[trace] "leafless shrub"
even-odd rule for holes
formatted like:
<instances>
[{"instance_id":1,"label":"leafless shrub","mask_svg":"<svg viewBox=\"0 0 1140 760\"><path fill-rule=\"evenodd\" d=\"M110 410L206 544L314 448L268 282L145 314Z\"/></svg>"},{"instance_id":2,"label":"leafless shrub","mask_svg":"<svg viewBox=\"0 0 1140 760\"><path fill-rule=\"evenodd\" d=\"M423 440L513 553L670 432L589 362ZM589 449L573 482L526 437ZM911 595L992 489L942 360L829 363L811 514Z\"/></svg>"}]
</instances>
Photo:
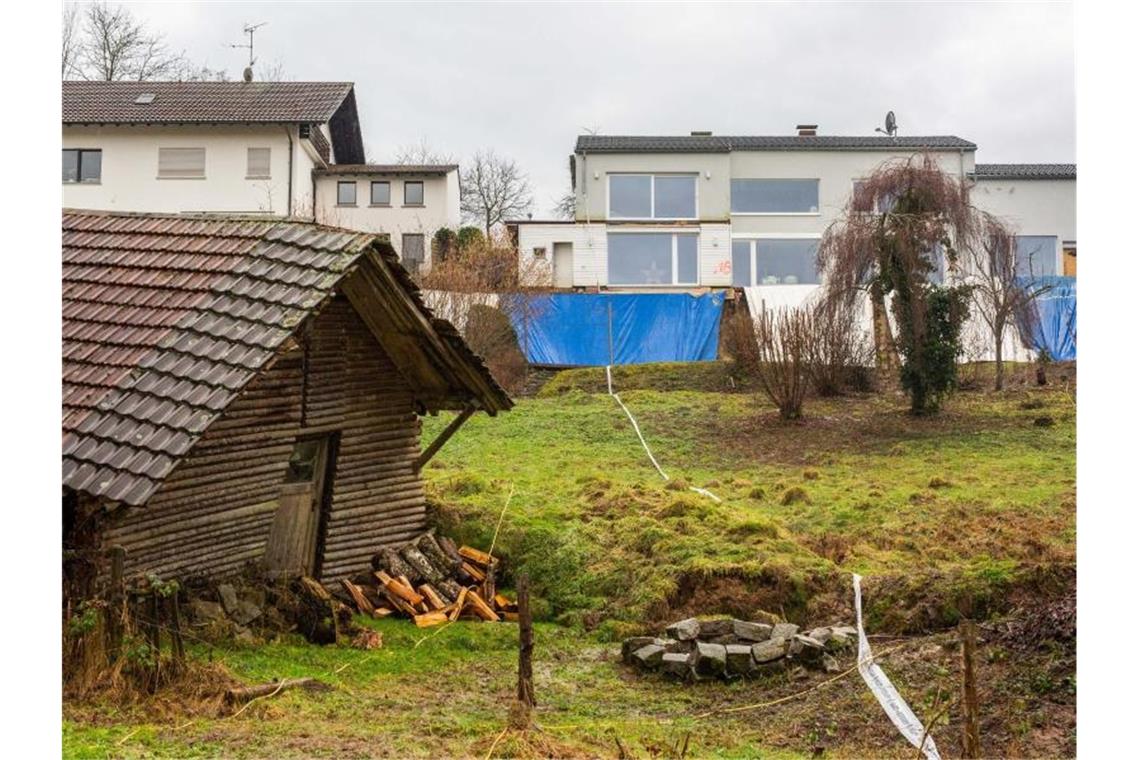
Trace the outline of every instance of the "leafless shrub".
<instances>
[{"instance_id":1,"label":"leafless shrub","mask_svg":"<svg viewBox=\"0 0 1140 760\"><path fill-rule=\"evenodd\" d=\"M738 382L754 377L759 359L759 350L753 320L746 310L739 308L725 319L721 327L721 345L722 353L732 364L731 376Z\"/></svg>"},{"instance_id":2,"label":"leafless shrub","mask_svg":"<svg viewBox=\"0 0 1140 760\"><path fill-rule=\"evenodd\" d=\"M824 299L812 307L812 338L808 343L809 359L809 374L815 391L822 396L837 396L849 388L864 388L870 383L866 376L867 369L874 363L874 352L866 332L860 327L859 304L848 300L832 301Z\"/></svg>"},{"instance_id":3,"label":"leafless shrub","mask_svg":"<svg viewBox=\"0 0 1140 760\"><path fill-rule=\"evenodd\" d=\"M756 336L757 358L754 369L758 381L766 396L777 406L781 418L788 420L801 418L803 400L808 388L811 347L813 336L813 317L809 309L764 310L755 320L754 327Z\"/></svg>"}]
</instances>

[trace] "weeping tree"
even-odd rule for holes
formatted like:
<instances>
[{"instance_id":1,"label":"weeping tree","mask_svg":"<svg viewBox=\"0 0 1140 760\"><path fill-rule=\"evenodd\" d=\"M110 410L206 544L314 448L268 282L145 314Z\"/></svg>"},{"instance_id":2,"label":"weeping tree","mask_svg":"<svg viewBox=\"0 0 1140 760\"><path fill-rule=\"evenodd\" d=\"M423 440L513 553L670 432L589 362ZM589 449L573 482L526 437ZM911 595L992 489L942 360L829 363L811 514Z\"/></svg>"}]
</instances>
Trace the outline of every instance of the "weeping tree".
<instances>
[{"instance_id":1,"label":"weeping tree","mask_svg":"<svg viewBox=\"0 0 1140 760\"><path fill-rule=\"evenodd\" d=\"M920 155L907 160L884 164L859 184L837 220L828 227L819 245L818 265L825 278L824 298L835 304L851 303L868 294L872 304L877 365L883 373L897 372L902 386L910 395L912 413L923 414L937 411L944 396L955 387L961 330L969 313L970 285L942 285L937 282L940 271L956 272L962 253L980 245L988 217L970 203L969 187L963 179L943 172L930 155ZM898 335L894 335L887 316L888 300Z\"/></svg>"}]
</instances>

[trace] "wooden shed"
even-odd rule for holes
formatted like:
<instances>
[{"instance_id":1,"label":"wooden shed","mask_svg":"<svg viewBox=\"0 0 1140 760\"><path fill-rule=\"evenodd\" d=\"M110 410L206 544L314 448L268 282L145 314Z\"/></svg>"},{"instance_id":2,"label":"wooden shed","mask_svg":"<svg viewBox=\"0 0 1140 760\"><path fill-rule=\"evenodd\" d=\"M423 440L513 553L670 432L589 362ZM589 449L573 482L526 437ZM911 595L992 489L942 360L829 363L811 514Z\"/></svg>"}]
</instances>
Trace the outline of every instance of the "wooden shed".
<instances>
[{"instance_id":1,"label":"wooden shed","mask_svg":"<svg viewBox=\"0 0 1140 760\"><path fill-rule=\"evenodd\" d=\"M421 476L420 415L447 409L496 415L513 404L449 322L434 318L384 236L264 218L205 217L65 211L63 217L63 487L65 556L98 556L112 544L126 549L126 570L173 578L200 575L221 577L258 562L272 574L304 573L329 580L364 569L376 549L408 539L425 528L425 502Z\"/></svg>"}]
</instances>

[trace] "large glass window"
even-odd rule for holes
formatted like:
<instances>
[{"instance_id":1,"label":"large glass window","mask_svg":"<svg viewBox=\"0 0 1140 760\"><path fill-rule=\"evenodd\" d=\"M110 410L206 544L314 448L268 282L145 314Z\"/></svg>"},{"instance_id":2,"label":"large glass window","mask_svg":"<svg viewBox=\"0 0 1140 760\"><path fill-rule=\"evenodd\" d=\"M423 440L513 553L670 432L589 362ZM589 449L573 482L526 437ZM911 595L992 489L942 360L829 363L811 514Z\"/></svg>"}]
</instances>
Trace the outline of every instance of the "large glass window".
<instances>
[{"instance_id":1,"label":"large glass window","mask_svg":"<svg viewBox=\"0 0 1140 760\"><path fill-rule=\"evenodd\" d=\"M819 284L819 277L816 264L817 239L774 239L764 238L753 240L734 240L732 249L733 277L733 286L812 284Z\"/></svg>"},{"instance_id":2,"label":"large glass window","mask_svg":"<svg viewBox=\"0 0 1140 760\"><path fill-rule=\"evenodd\" d=\"M696 175L633 175L615 174L609 176L609 217L617 219L693 219L697 218Z\"/></svg>"},{"instance_id":3,"label":"large glass window","mask_svg":"<svg viewBox=\"0 0 1140 760\"><path fill-rule=\"evenodd\" d=\"M608 277L610 285L696 285L699 279L698 238L697 234L651 233L611 233L607 235L608 259Z\"/></svg>"},{"instance_id":4,"label":"large glass window","mask_svg":"<svg viewBox=\"0 0 1140 760\"><path fill-rule=\"evenodd\" d=\"M1022 277L1051 276L1056 274L1056 260L1057 240L1056 236L1023 236L1015 236L1015 275Z\"/></svg>"},{"instance_id":5,"label":"large glass window","mask_svg":"<svg viewBox=\"0 0 1140 760\"><path fill-rule=\"evenodd\" d=\"M98 183L101 179L101 150L73 149L64 149L62 153L63 164L62 179L63 183Z\"/></svg>"},{"instance_id":6,"label":"large glass window","mask_svg":"<svg viewBox=\"0 0 1140 760\"><path fill-rule=\"evenodd\" d=\"M779 214L802 213L819 213L819 179L732 179L731 184L731 212L736 213L766 213Z\"/></svg>"}]
</instances>

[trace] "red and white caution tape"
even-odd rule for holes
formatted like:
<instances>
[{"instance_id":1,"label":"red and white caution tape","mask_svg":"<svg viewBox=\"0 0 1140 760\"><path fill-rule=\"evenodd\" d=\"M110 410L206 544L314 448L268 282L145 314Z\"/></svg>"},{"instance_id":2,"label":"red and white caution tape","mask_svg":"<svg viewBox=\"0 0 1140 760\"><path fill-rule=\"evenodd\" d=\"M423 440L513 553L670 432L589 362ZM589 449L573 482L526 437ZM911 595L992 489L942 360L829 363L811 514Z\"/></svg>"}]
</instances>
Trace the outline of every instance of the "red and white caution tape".
<instances>
[{"instance_id":1,"label":"red and white caution tape","mask_svg":"<svg viewBox=\"0 0 1140 760\"><path fill-rule=\"evenodd\" d=\"M895 688L880 666L876 664L863 628L861 596L861 576L854 574L853 579L855 601L856 621L858 633L858 668L861 675L894 725L913 746L920 749L928 760L941 760L932 737L928 735L924 726Z\"/></svg>"}]
</instances>

